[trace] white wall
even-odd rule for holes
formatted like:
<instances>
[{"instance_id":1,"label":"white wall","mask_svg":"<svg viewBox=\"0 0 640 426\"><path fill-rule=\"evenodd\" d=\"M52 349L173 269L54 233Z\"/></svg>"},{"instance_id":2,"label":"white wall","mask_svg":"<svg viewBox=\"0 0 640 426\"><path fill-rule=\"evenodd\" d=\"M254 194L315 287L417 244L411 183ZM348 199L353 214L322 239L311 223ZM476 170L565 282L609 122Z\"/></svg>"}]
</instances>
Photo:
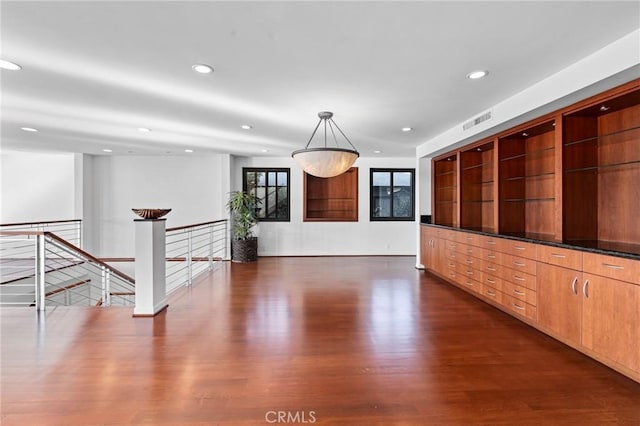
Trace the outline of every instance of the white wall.
<instances>
[{"instance_id":1,"label":"white wall","mask_svg":"<svg viewBox=\"0 0 640 426\"><path fill-rule=\"evenodd\" d=\"M10 151L2 151L0 155L1 182L0 213L0 223L9 223L39 221L76 219L75 211L75 199L74 154L42 153Z\"/></svg>"},{"instance_id":2,"label":"white wall","mask_svg":"<svg viewBox=\"0 0 640 426\"><path fill-rule=\"evenodd\" d=\"M398 168L416 168L415 158L359 158L355 164L359 169L359 205L359 222L303 222L303 176L302 171L292 158L235 157L233 163L233 190L240 190L242 183L242 167L287 167L291 169L290 178L291 202L291 222L262 222L258 224L259 256L333 255L414 255L416 251L416 224L419 218L414 222L370 222L369 217L369 169L373 167Z\"/></svg>"},{"instance_id":3,"label":"white wall","mask_svg":"<svg viewBox=\"0 0 640 426\"><path fill-rule=\"evenodd\" d=\"M221 193L229 180L229 155L212 155L212 156L174 157L144 156L100 156L93 159L92 187L93 191L93 220L95 224L96 254L105 257L130 257L134 255L134 221L137 217L130 209L135 208L173 208L167 216L167 228L226 218L225 207L226 194Z\"/></svg>"},{"instance_id":4,"label":"white wall","mask_svg":"<svg viewBox=\"0 0 640 426\"><path fill-rule=\"evenodd\" d=\"M416 150L417 157L430 157L467 143L498 132L598 93L640 76L640 29L637 30L551 76L487 109L492 112L492 118L466 131L461 125L486 111L479 111L472 117L467 117L457 125L418 146Z\"/></svg>"}]
</instances>

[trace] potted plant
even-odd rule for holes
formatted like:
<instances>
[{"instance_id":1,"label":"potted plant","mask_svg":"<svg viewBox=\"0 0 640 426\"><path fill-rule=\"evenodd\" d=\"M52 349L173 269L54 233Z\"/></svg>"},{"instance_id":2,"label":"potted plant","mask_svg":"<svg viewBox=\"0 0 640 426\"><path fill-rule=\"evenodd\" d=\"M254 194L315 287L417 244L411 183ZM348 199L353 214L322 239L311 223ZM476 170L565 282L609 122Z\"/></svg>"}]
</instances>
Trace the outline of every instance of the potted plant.
<instances>
[{"instance_id":1,"label":"potted plant","mask_svg":"<svg viewBox=\"0 0 640 426\"><path fill-rule=\"evenodd\" d=\"M253 228L258 221L257 214L258 206L262 201L252 194L242 191L231 191L227 207L231 214L231 236L232 234L231 243L232 261L237 262L249 262L257 260L257 251L258 243L257 238L253 233Z\"/></svg>"}]
</instances>

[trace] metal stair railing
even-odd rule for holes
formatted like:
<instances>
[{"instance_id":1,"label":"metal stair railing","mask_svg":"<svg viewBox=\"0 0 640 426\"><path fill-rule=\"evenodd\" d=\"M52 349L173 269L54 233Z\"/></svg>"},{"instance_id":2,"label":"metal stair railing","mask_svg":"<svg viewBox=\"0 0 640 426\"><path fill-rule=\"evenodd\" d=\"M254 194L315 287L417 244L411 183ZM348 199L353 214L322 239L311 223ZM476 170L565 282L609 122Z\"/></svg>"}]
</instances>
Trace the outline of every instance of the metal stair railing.
<instances>
[{"instance_id":1,"label":"metal stair railing","mask_svg":"<svg viewBox=\"0 0 640 426\"><path fill-rule=\"evenodd\" d=\"M228 237L228 219L219 220L178 227L167 228L166 233L166 290L168 294L183 285L189 286L197 275L213 269L216 263L228 259L227 251Z\"/></svg>"},{"instance_id":2,"label":"metal stair railing","mask_svg":"<svg viewBox=\"0 0 640 426\"><path fill-rule=\"evenodd\" d=\"M37 310L45 310L46 305L76 305L93 306L132 305L135 299L135 279L107 264L57 235L51 232L35 231L0 231L0 304L4 306L18 305L23 306L35 305Z\"/></svg>"},{"instance_id":3,"label":"metal stair railing","mask_svg":"<svg viewBox=\"0 0 640 426\"><path fill-rule=\"evenodd\" d=\"M41 221L33 222L12 223L0 224L0 231L9 231L20 232L24 231L29 232L33 231L48 232L54 233L63 239L76 246L81 248L83 247L82 228L82 219L71 219L69 220Z\"/></svg>"}]
</instances>

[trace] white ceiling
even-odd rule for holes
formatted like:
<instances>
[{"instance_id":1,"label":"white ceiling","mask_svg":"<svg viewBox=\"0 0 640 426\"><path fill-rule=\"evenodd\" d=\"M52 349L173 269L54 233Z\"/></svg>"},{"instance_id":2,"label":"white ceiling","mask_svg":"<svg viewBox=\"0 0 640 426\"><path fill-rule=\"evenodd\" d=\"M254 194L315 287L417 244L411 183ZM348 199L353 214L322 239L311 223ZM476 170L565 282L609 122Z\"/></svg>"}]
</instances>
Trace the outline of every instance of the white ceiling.
<instances>
[{"instance_id":1,"label":"white ceiling","mask_svg":"<svg viewBox=\"0 0 640 426\"><path fill-rule=\"evenodd\" d=\"M555 2L191 2L144 1L140 2L17 2L1 1L1 58L21 64L22 71L2 71L2 148L70 151L104 155L103 148L113 149L112 155L159 154L186 155L184 149L194 149L195 154L222 152L252 156L286 156L305 145L322 110L334 111L334 119L364 156L373 156L373 150L382 150L381 156L415 156L415 146L639 28L640 2L583 1ZM216 71L208 75L195 74L190 67L195 63L209 63ZM478 69L490 70L487 78L473 81L466 78L468 72ZM39 128L39 133L26 133L20 127ZM138 127L152 128L152 133L140 133ZM412 132L400 132L405 125L415 128ZM254 126L251 130L241 130L242 123Z\"/></svg>"}]
</instances>

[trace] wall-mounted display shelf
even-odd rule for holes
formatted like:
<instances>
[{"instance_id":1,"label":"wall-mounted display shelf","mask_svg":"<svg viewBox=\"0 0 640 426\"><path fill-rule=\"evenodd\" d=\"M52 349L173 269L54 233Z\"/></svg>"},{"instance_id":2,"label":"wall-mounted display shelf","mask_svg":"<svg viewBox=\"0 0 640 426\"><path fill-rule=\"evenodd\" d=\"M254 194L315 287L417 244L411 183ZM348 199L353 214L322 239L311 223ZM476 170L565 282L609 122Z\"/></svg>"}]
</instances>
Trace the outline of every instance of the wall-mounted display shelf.
<instances>
[{"instance_id":1,"label":"wall-mounted display shelf","mask_svg":"<svg viewBox=\"0 0 640 426\"><path fill-rule=\"evenodd\" d=\"M435 224L545 241L565 242L572 245L600 248L627 253L640 253L640 135L640 78L623 85L435 158L432 162L432 204Z\"/></svg>"},{"instance_id":2,"label":"wall-mounted display shelf","mask_svg":"<svg viewBox=\"0 0 640 426\"><path fill-rule=\"evenodd\" d=\"M434 165L432 169L433 177L433 202L434 210L433 219L434 223L441 225L454 227L458 226L458 205L457 200L458 184L458 167L457 154L452 154L444 158L434 161Z\"/></svg>"},{"instance_id":3,"label":"wall-mounted display shelf","mask_svg":"<svg viewBox=\"0 0 640 426\"><path fill-rule=\"evenodd\" d=\"M304 173L304 221L358 221L358 167L353 167L341 175L329 178L320 178Z\"/></svg>"},{"instance_id":4,"label":"wall-mounted display shelf","mask_svg":"<svg viewBox=\"0 0 640 426\"><path fill-rule=\"evenodd\" d=\"M495 232L495 225L494 204L495 199L494 170L494 141L490 141L460 152L461 208L460 227L465 229Z\"/></svg>"},{"instance_id":5,"label":"wall-mounted display shelf","mask_svg":"<svg viewBox=\"0 0 640 426\"><path fill-rule=\"evenodd\" d=\"M499 233L507 235L521 236L546 240L553 240L555 236L555 211L556 207L555 186L555 120L546 121L504 136L499 139L499 214L500 220Z\"/></svg>"}]
</instances>

